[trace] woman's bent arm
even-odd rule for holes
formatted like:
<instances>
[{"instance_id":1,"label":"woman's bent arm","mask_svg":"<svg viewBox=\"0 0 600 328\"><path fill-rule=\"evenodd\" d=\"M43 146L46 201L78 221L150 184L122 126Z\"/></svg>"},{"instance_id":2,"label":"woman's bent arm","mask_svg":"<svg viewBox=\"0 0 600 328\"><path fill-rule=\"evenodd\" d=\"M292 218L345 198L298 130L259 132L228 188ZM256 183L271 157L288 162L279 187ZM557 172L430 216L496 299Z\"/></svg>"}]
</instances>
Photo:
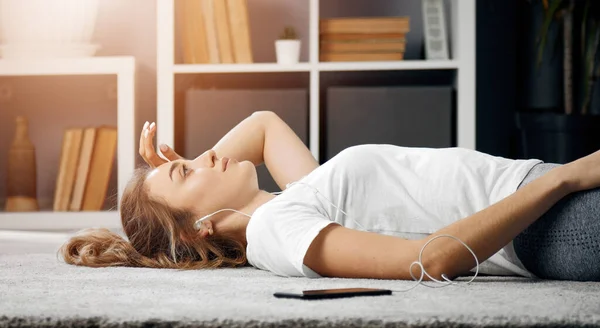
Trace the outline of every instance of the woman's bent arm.
<instances>
[{"instance_id":1,"label":"woman's bent arm","mask_svg":"<svg viewBox=\"0 0 600 328\"><path fill-rule=\"evenodd\" d=\"M458 238L471 248L480 263L489 258L512 240L562 198L569 194L568 184L560 170L553 169L541 177L533 181L502 200L487 208L446 227L421 240L423 244L439 235L447 234ZM440 279L443 272L450 278L466 273L477 265L473 256L459 241L446 237L440 237L427 245L421 256L427 272L429 266L438 274L433 278Z\"/></svg>"},{"instance_id":2,"label":"woman's bent arm","mask_svg":"<svg viewBox=\"0 0 600 328\"><path fill-rule=\"evenodd\" d=\"M248 160L256 166L264 163L273 178L283 191L288 183L298 180L320 166L306 146L286 123L273 112L267 111L257 111L240 122L219 140L213 148L218 157L227 157L242 161ZM157 127L153 124L148 127L147 121L140 136L139 154L150 166L155 167L167 162L156 153L152 144L152 139ZM182 158L166 145L161 145L161 151L168 160L176 160Z\"/></svg>"},{"instance_id":3,"label":"woman's bent arm","mask_svg":"<svg viewBox=\"0 0 600 328\"><path fill-rule=\"evenodd\" d=\"M285 189L286 184L297 180L318 167L318 163L304 144L287 124L273 112L267 111L260 111L254 113L237 125L224 136L213 148L219 157L225 156L239 160L249 160L256 166L264 163L275 181L281 189Z\"/></svg>"}]
</instances>

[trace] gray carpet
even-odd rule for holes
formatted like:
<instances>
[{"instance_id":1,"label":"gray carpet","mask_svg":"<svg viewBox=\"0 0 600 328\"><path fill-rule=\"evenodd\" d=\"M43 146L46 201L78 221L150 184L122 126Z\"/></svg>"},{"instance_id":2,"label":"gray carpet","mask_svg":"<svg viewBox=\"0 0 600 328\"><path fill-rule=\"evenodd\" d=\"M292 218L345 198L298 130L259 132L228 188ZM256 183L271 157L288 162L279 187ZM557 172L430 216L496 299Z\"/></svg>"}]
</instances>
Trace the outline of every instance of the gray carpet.
<instances>
[{"instance_id":1,"label":"gray carpet","mask_svg":"<svg viewBox=\"0 0 600 328\"><path fill-rule=\"evenodd\" d=\"M87 327L190 327L194 326L215 327L440 327L503 327L600 326L600 283L535 280L515 277L499 277L481 276L469 285L453 286L435 289L419 286L406 293L396 292L389 296L362 297L331 300L306 301L274 298L272 294L279 290L366 287L397 289L407 289L415 282L383 280L282 278L253 268L188 271L130 268L89 268L66 265L51 254L0 254L0 327L50 326ZM458 281L466 281L469 277L461 277Z\"/></svg>"}]
</instances>

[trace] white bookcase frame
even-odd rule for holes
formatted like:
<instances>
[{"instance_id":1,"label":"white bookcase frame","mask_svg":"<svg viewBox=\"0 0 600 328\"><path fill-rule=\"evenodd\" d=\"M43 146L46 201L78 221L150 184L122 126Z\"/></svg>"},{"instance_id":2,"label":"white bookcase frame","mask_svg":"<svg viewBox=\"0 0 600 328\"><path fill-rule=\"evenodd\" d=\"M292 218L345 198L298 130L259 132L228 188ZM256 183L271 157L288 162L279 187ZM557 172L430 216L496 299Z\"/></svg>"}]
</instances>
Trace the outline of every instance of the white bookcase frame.
<instances>
[{"instance_id":1,"label":"white bookcase frame","mask_svg":"<svg viewBox=\"0 0 600 328\"><path fill-rule=\"evenodd\" d=\"M118 197L119 201L126 184L132 175L135 167L135 157L137 153L135 133L135 58L131 56L116 56L112 57L98 57L55 59L25 60L0 59L0 76L35 76L68 75L117 75L117 121L118 141L117 145L118 167ZM121 225L118 211L94 211L60 212L49 211L29 212L0 212L0 230L73 230L94 227L105 227L111 229L120 229Z\"/></svg>"},{"instance_id":2,"label":"white bookcase frame","mask_svg":"<svg viewBox=\"0 0 600 328\"><path fill-rule=\"evenodd\" d=\"M309 72L310 76L309 99L309 147L315 159L319 160L319 143L320 139L319 126L319 92L320 72L331 71L438 70L456 70L455 84L457 91L457 147L475 149L475 10L476 0L451 0L450 17L452 59L439 61L413 60L378 62L319 62L319 0L304 0L309 2L309 61L291 65L282 65L275 63L233 64L175 64L175 25L174 4L176 0L158 0L157 6L157 139L161 143L173 145L175 140L174 121L174 102L175 74L230 73L281 72Z\"/></svg>"}]
</instances>

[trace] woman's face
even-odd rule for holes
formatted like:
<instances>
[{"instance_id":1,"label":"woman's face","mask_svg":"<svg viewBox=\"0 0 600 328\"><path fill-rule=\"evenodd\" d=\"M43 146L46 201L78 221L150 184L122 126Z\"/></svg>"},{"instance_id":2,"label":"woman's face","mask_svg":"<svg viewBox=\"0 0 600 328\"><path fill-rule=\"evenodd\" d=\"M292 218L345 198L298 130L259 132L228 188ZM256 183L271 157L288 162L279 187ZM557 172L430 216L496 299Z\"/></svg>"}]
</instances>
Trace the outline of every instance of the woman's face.
<instances>
[{"instance_id":1,"label":"woman's face","mask_svg":"<svg viewBox=\"0 0 600 328\"><path fill-rule=\"evenodd\" d=\"M150 195L164 199L172 207L190 209L199 215L218 210L226 206L235 207L244 205L258 188L256 169L253 163L249 161L238 162L234 159L217 158L214 150L209 150L193 160L179 160L165 163L153 170L146 179Z\"/></svg>"}]
</instances>

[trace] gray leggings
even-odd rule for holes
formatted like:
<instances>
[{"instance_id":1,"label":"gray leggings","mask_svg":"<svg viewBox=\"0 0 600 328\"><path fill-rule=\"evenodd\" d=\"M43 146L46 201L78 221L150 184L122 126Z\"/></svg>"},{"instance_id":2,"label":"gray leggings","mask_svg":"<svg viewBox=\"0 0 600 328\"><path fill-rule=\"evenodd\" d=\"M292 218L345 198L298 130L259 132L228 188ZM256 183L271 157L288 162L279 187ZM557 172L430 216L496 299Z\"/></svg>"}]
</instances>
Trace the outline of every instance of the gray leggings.
<instances>
[{"instance_id":1,"label":"gray leggings","mask_svg":"<svg viewBox=\"0 0 600 328\"><path fill-rule=\"evenodd\" d=\"M600 188L570 194L561 200L515 238L513 243L516 254L525 267L536 276L546 279L588 281L600 281ZM560 164L553 164L541 163L533 167L519 186L519 189Z\"/></svg>"}]
</instances>

